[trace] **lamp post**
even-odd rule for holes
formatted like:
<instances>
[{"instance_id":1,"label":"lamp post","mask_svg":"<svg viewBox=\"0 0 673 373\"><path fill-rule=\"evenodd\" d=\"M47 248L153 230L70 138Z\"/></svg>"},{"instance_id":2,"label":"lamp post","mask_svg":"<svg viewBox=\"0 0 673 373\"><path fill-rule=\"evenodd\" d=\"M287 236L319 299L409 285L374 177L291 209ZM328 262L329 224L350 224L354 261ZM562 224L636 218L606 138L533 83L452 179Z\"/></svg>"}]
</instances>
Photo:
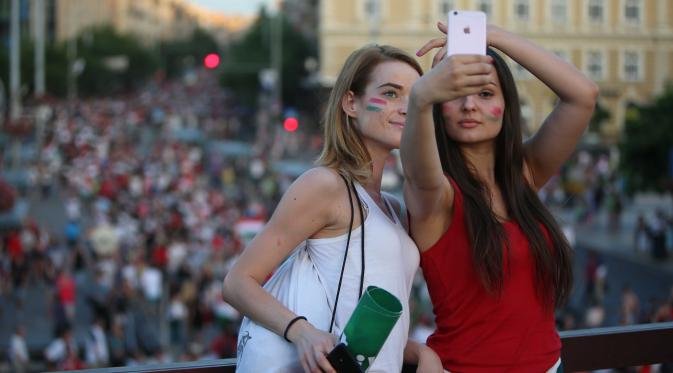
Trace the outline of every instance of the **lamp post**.
<instances>
[{"instance_id":1,"label":"lamp post","mask_svg":"<svg viewBox=\"0 0 673 373\"><path fill-rule=\"evenodd\" d=\"M35 83L34 96L38 98L44 95L45 91L45 5L44 0L33 0L33 15L34 17L33 26L35 45L35 52L34 56L35 60L34 81Z\"/></svg>"},{"instance_id":2,"label":"lamp post","mask_svg":"<svg viewBox=\"0 0 673 373\"><path fill-rule=\"evenodd\" d=\"M12 122L16 121L21 115L20 81L20 38L19 15L19 0L11 0L10 31L10 104L9 117Z\"/></svg>"}]
</instances>

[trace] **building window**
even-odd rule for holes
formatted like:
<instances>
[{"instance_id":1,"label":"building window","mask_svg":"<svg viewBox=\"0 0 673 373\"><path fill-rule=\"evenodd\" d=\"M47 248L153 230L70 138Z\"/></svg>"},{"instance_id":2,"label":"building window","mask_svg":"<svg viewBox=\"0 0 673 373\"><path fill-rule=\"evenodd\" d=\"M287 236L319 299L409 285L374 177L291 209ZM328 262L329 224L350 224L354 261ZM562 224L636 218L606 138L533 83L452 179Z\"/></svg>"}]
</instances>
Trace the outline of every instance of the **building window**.
<instances>
[{"instance_id":1,"label":"building window","mask_svg":"<svg viewBox=\"0 0 673 373\"><path fill-rule=\"evenodd\" d=\"M477 7L479 10L483 12L489 17L492 15L492 0L480 0Z\"/></svg>"},{"instance_id":2,"label":"building window","mask_svg":"<svg viewBox=\"0 0 673 373\"><path fill-rule=\"evenodd\" d=\"M454 1L452 0L440 0L439 4L440 10L440 14L446 15L449 12L454 9Z\"/></svg>"},{"instance_id":3,"label":"building window","mask_svg":"<svg viewBox=\"0 0 673 373\"><path fill-rule=\"evenodd\" d=\"M603 80L604 68L603 54L599 51L594 51L587 52L587 72L590 78L594 80Z\"/></svg>"},{"instance_id":4,"label":"building window","mask_svg":"<svg viewBox=\"0 0 673 373\"><path fill-rule=\"evenodd\" d=\"M565 23L567 20L567 0L551 0L551 12L552 20L557 23Z\"/></svg>"},{"instance_id":5,"label":"building window","mask_svg":"<svg viewBox=\"0 0 673 373\"><path fill-rule=\"evenodd\" d=\"M381 12L380 5L380 1L378 0L365 0L365 14L368 19L376 19L376 20L380 19Z\"/></svg>"},{"instance_id":6,"label":"building window","mask_svg":"<svg viewBox=\"0 0 673 373\"><path fill-rule=\"evenodd\" d=\"M520 20L528 20L529 18L530 8L529 1L527 0L517 0L514 4L516 18Z\"/></svg>"},{"instance_id":7,"label":"building window","mask_svg":"<svg viewBox=\"0 0 673 373\"><path fill-rule=\"evenodd\" d=\"M595 23L599 23L603 22L604 18L604 4L603 0L589 0L588 7L588 13L590 21Z\"/></svg>"},{"instance_id":8,"label":"building window","mask_svg":"<svg viewBox=\"0 0 673 373\"><path fill-rule=\"evenodd\" d=\"M624 16L626 21L630 23L640 23L641 19L641 0L626 0L624 8Z\"/></svg>"},{"instance_id":9,"label":"building window","mask_svg":"<svg viewBox=\"0 0 673 373\"><path fill-rule=\"evenodd\" d=\"M623 69L624 79L628 81L637 81L641 79L641 66L640 53L633 51L625 51L623 58Z\"/></svg>"}]
</instances>

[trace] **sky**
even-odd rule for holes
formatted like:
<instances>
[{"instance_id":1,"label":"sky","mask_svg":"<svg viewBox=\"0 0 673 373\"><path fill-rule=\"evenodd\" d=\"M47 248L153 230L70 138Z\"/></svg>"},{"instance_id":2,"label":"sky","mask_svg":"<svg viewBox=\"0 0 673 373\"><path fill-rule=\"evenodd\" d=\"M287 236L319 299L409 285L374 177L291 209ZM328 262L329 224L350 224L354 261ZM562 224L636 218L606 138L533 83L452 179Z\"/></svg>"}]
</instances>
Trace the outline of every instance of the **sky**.
<instances>
[{"instance_id":1,"label":"sky","mask_svg":"<svg viewBox=\"0 0 673 373\"><path fill-rule=\"evenodd\" d=\"M189 2L203 7L209 9L229 14L234 14L255 15L261 4L267 4L268 9L269 5L275 1L271 0L186 0Z\"/></svg>"}]
</instances>

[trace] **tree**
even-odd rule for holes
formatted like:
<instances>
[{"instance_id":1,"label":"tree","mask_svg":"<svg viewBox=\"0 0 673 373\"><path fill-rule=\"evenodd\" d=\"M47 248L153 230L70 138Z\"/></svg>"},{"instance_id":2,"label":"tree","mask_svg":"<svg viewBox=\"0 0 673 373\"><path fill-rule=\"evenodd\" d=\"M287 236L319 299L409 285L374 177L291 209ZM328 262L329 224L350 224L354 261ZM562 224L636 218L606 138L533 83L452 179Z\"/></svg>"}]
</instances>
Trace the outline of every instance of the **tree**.
<instances>
[{"instance_id":1,"label":"tree","mask_svg":"<svg viewBox=\"0 0 673 373\"><path fill-rule=\"evenodd\" d=\"M597 102L592 116L589 123L589 131L591 132L600 134L601 130L602 124L610 118L610 113L601 105Z\"/></svg>"},{"instance_id":2,"label":"tree","mask_svg":"<svg viewBox=\"0 0 673 373\"><path fill-rule=\"evenodd\" d=\"M217 43L210 33L200 28L196 28L189 38L161 43L160 47L162 59L162 65L167 77L171 78L179 76L186 68L192 67L197 64L209 53L219 53L220 49Z\"/></svg>"},{"instance_id":3,"label":"tree","mask_svg":"<svg viewBox=\"0 0 673 373\"><path fill-rule=\"evenodd\" d=\"M46 89L48 94L56 96L64 96L66 92L67 76L67 61L66 52L64 46L60 44L47 44L45 48L45 60L48 61L45 65L45 71ZM21 91L25 98L33 94L34 88L34 45L32 40L26 37L21 40L21 86L26 89ZM7 84L9 81L9 48L4 48L0 50L0 79ZM6 94L8 94L8 87L6 87Z\"/></svg>"},{"instance_id":4,"label":"tree","mask_svg":"<svg viewBox=\"0 0 673 373\"><path fill-rule=\"evenodd\" d=\"M621 161L620 167L626 178L627 186L630 191L651 190L661 191L668 186L670 188L673 177L670 171L672 167L669 163L670 153L673 149L673 118L670 114L673 106L673 85L669 85L662 94L651 103L642 106L634 105L627 109L624 131L620 145Z\"/></svg>"},{"instance_id":5,"label":"tree","mask_svg":"<svg viewBox=\"0 0 673 373\"><path fill-rule=\"evenodd\" d=\"M282 87L283 103L286 107L309 108L314 104L306 99L314 95L309 94L309 89L303 83L309 75L304 65L307 58L316 56L316 48L280 14L272 18L262 8L256 21L242 38L230 46L224 57L221 79L222 84L231 89L241 103L250 107L255 107L257 95L260 89L259 76L261 71L272 67L271 54L271 44L279 42L272 37L276 34L274 24L280 16L281 23L282 47Z\"/></svg>"},{"instance_id":6,"label":"tree","mask_svg":"<svg viewBox=\"0 0 673 373\"><path fill-rule=\"evenodd\" d=\"M83 58L85 62L85 68L78 80L78 90L84 94L99 95L107 95L137 88L157 69L159 64L157 55L151 52L151 49L142 45L131 35L121 35L109 26L90 28L83 32L77 41L78 45L78 57ZM115 57L125 59L128 65L124 68L117 69L110 66L108 60Z\"/></svg>"}]
</instances>

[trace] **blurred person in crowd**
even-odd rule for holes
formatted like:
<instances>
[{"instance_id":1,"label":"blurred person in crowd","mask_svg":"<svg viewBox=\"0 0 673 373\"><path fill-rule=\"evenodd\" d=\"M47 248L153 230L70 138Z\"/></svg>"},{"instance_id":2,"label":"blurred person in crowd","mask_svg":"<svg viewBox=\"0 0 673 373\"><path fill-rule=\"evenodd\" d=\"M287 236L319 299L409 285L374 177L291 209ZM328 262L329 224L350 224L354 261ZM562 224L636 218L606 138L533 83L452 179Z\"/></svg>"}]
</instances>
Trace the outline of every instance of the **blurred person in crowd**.
<instances>
[{"instance_id":1,"label":"blurred person in crowd","mask_svg":"<svg viewBox=\"0 0 673 373\"><path fill-rule=\"evenodd\" d=\"M79 357L79 349L71 328L69 325L64 325L57 333L57 337L51 342L48 345L44 351L44 356L51 369L64 370L75 370L84 368L84 365Z\"/></svg>"},{"instance_id":2,"label":"blurred person in crowd","mask_svg":"<svg viewBox=\"0 0 673 373\"><path fill-rule=\"evenodd\" d=\"M263 285L290 281L291 277L268 277L288 256L307 249L317 272L324 281L328 303L333 305L340 286L335 324L340 330L345 326L364 288L369 285L381 286L403 302L403 313L370 368L369 372L393 372L401 370L403 359L419 363L419 370L428 369L424 364L432 363L435 370L441 370L437 356L424 345L411 341L407 343L409 328L409 297L418 262L418 251L400 222L403 218L399 203L380 189L384 164L391 151L399 146L405 119L410 88L423 72L417 62L401 50L388 46L373 45L361 48L350 55L337 78L329 99L324 118L325 138L322 154L318 160L319 167L311 169L299 177L285 193L268 223L246 248L225 279L223 292L226 300L243 314L279 336L277 346L263 346L250 350L254 335L239 335L239 359L248 355L257 361L266 359L263 349L270 350L274 357L280 350L297 356L287 356L286 362L292 366L278 367L279 371L334 371L325 356L335 346L336 336L300 317L271 295ZM364 222L358 213L351 222L349 212L358 210L359 202L350 201L351 193L367 205L367 216ZM353 224L351 251L354 255L343 255ZM363 239L367 254L363 263L358 252ZM342 262L344 262L343 285L338 284ZM364 284L360 283L360 270L366 266ZM366 239L359 232L361 223L367 228ZM331 325L320 327L332 330ZM277 271L280 276L288 271Z\"/></svg>"},{"instance_id":3,"label":"blurred person in crowd","mask_svg":"<svg viewBox=\"0 0 673 373\"><path fill-rule=\"evenodd\" d=\"M117 366L122 366L126 364L127 350L125 340L123 323L119 317L112 319L110 331L107 340L108 345L110 366L114 367Z\"/></svg>"},{"instance_id":4,"label":"blurred person in crowd","mask_svg":"<svg viewBox=\"0 0 673 373\"><path fill-rule=\"evenodd\" d=\"M658 208L655 212L655 217L651 223L649 231L650 233L650 239L652 252L652 256L655 260L664 261L668 256L666 244L667 232L669 228L668 220L663 210Z\"/></svg>"},{"instance_id":5,"label":"blurred person in crowd","mask_svg":"<svg viewBox=\"0 0 673 373\"><path fill-rule=\"evenodd\" d=\"M623 198L617 189L611 186L609 189L608 194L607 209L608 207L608 230L613 233L619 231L621 227L621 219L623 207Z\"/></svg>"},{"instance_id":6,"label":"blurred person in crowd","mask_svg":"<svg viewBox=\"0 0 673 373\"><path fill-rule=\"evenodd\" d=\"M18 373L27 372L30 361L26 341L26 331L24 325L17 325L14 330L10 338L7 354L11 367L12 371Z\"/></svg>"},{"instance_id":7,"label":"blurred person in crowd","mask_svg":"<svg viewBox=\"0 0 673 373\"><path fill-rule=\"evenodd\" d=\"M585 278L586 290L585 288L586 299L590 302L594 301L599 302L603 302L607 288L607 282L606 282L608 270L607 266L599 253L590 249L588 252L585 268Z\"/></svg>"},{"instance_id":8,"label":"blurred person in crowd","mask_svg":"<svg viewBox=\"0 0 673 373\"><path fill-rule=\"evenodd\" d=\"M421 265L433 303L437 328L427 343L440 355L444 368L450 371L513 370L524 372L556 372L560 364L561 342L555 327L554 308L565 303L572 288L572 251L558 224L539 199L537 192L572 154L592 115L598 91L597 86L569 63L523 38L494 26L488 26L488 43L516 61L552 89L559 99L553 111L546 119L538 132L526 141L522 140L520 105L514 80L504 59L490 47L486 55L457 55L446 58L446 37L433 39L419 50L419 56L441 46L430 71L415 83L412 89L401 149L406 184L404 194L411 218L411 234L421 251ZM446 27L440 23L440 30L446 34Z\"/></svg>"},{"instance_id":9,"label":"blurred person in crowd","mask_svg":"<svg viewBox=\"0 0 673 373\"><path fill-rule=\"evenodd\" d=\"M636 324L640 322L640 301L638 296L632 288L627 284L622 289L621 297L620 314L620 325L629 325Z\"/></svg>"},{"instance_id":10,"label":"blurred person in crowd","mask_svg":"<svg viewBox=\"0 0 673 373\"><path fill-rule=\"evenodd\" d=\"M85 349L86 363L88 368L96 368L109 366L110 358L110 353L108 345L108 339L103 318L95 317L87 332L85 340Z\"/></svg>"},{"instance_id":11,"label":"blurred person in crowd","mask_svg":"<svg viewBox=\"0 0 673 373\"><path fill-rule=\"evenodd\" d=\"M649 227L647 223L643 214L639 212L637 219L634 231L634 249L638 252L649 252L651 247Z\"/></svg>"}]
</instances>

